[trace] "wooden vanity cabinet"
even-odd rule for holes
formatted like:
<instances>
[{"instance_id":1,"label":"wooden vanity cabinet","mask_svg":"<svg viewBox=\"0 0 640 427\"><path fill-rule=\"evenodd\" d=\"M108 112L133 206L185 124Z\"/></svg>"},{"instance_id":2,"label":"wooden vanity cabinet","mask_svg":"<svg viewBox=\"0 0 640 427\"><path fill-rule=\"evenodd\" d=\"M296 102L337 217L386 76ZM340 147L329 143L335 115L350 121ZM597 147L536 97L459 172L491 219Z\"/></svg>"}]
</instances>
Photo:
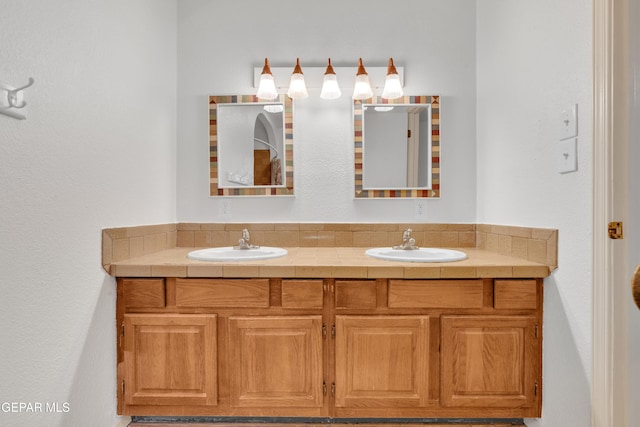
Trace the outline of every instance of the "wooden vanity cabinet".
<instances>
[{"instance_id":1,"label":"wooden vanity cabinet","mask_svg":"<svg viewBox=\"0 0 640 427\"><path fill-rule=\"evenodd\" d=\"M335 280L335 402L334 415L338 417L391 417L502 418L539 417L541 413L541 372L542 280L521 280L476 279L446 280L378 280Z\"/></svg>"},{"instance_id":2,"label":"wooden vanity cabinet","mask_svg":"<svg viewBox=\"0 0 640 427\"><path fill-rule=\"evenodd\" d=\"M542 279L452 279L448 280L354 279L287 279L174 278L118 279L117 319L120 329L118 352L118 413L132 415L183 415L366 418L520 418L541 416Z\"/></svg>"},{"instance_id":3,"label":"wooden vanity cabinet","mask_svg":"<svg viewBox=\"0 0 640 427\"><path fill-rule=\"evenodd\" d=\"M326 329L323 325L325 302L324 280L264 279L184 279L180 278L140 279L118 278L117 320L120 330L118 352L118 409L120 414L171 416L188 415L314 417L327 417L329 413L324 383L326 354Z\"/></svg>"}]
</instances>

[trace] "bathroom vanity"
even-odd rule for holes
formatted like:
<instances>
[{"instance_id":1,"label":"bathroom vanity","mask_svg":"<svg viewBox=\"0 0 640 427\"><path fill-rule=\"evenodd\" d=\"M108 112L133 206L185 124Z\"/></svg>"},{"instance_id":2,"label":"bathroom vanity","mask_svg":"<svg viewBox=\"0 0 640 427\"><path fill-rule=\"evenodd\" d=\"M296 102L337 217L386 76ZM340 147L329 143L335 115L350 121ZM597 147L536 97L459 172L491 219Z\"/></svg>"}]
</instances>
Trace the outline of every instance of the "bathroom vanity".
<instances>
[{"instance_id":1,"label":"bathroom vanity","mask_svg":"<svg viewBox=\"0 0 640 427\"><path fill-rule=\"evenodd\" d=\"M406 279L187 278L118 278L117 321L121 328L118 339L119 413L134 415L198 415L366 418L483 417L540 417L541 396L542 284L541 279Z\"/></svg>"},{"instance_id":2,"label":"bathroom vanity","mask_svg":"<svg viewBox=\"0 0 640 427\"><path fill-rule=\"evenodd\" d=\"M186 254L195 247L174 247L108 264L108 271L117 278L118 376L118 412L126 415L359 418L520 418L541 416L542 393L542 358L543 280L555 266L478 248L464 247L469 259L451 263L397 263L365 257L362 247L293 247L285 258L243 263L211 263L186 259Z\"/></svg>"}]
</instances>

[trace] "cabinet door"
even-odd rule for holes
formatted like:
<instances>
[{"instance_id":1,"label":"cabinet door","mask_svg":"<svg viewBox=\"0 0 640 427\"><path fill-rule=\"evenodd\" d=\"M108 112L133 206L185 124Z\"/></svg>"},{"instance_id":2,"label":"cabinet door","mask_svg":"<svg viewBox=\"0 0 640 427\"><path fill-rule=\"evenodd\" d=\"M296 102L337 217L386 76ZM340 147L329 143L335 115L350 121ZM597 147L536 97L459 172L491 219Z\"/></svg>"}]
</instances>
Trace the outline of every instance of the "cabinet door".
<instances>
[{"instance_id":1,"label":"cabinet door","mask_svg":"<svg viewBox=\"0 0 640 427\"><path fill-rule=\"evenodd\" d=\"M322 354L322 320L319 316L301 316L229 317L229 373L231 405L235 407L323 407Z\"/></svg>"},{"instance_id":2,"label":"cabinet door","mask_svg":"<svg viewBox=\"0 0 640 427\"><path fill-rule=\"evenodd\" d=\"M536 318L532 316L442 316L441 321L442 332L441 353L441 401L443 406L456 407L474 407L511 408L530 407L536 405L540 360L540 345L537 337Z\"/></svg>"},{"instance_id":3,"label":"cabinet door","mask_svg":"<svg viewBox=\"0 0 640 427\"><path fill-rule=\"evenodd\" d=\"M216 315L203 315L133 314L124 314L124 355L125 373L124 398L127 405L217 405L217 348Z\"/></svg>"},{"instance_id":4,"label":"cabinet door","mask_svg":"<svg viewBox=\"0 0 640 427\"><path fill-rule=\"evenodd\" d=\"M335 352L336 356L336 380L335 403L337 407L425 407L428 401L429 333L429 316L336 316Z\"/></svg>"}]
</instances>

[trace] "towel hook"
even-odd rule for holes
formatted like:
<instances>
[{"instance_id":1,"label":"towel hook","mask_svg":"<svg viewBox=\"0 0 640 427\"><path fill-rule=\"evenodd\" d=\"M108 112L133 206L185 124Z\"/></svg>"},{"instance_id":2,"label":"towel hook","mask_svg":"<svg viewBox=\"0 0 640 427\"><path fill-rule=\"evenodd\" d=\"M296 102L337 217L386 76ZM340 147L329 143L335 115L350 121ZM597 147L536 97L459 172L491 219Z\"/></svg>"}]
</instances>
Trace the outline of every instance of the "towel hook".
<instances>
[{"instance_id":1,"label":"towel hook","mask_svg":"<svg viewBox=\"0 0 640 427\"><path fill-rule=\"evenodd\" d=\"M25 89L33 85L34 83L34 79L30 77L28 83L24 86L11 90L7 90L7 97L9 105L9 108L14 108L19 109L23 108L28 104L23 100L18 105L18 94Z\"/></svg>"}]
</instances>

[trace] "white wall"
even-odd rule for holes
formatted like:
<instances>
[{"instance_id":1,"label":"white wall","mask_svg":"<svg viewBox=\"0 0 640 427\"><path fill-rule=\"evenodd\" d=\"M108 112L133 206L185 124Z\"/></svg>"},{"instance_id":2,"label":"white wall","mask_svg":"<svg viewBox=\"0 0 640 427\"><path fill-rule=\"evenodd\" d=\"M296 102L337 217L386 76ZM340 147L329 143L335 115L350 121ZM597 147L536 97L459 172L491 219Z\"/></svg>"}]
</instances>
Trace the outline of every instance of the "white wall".
<instances>
[{"instance_id":1,"label":"white wall","mask_svg":"<svg viewBox=\"0 0 640 427\"><path fill-rule=\"evenodd\" d=\"M175 221L176 48L176 0L77 0L37 1L3 0L0 9L0 78L18 86L32 77L36 84L27 91L28 119L22 122L0 114L0 402L42 403L43 413L0 413L0 426L114 426L118 421L116 414L115 282L100 268L101 228ZM69 413L44 413L45 403L69 404Z\"/></svg>"},{"instance_id":2,"label":"white wall","mask_svg":"<svg viewBox=\"0 0 640 427\"><path fill-rule=\"evenodd\" d=\"M559 228L559 269L545 281L544 372L543 417L539 420L529 420L527 424L554 427L566 425L584 427L590 426L590 393L592 346L592 181L591 156L592 132L592 6L590 0L540 1L482 0L477 2L477 132L478 222ZM561 175L556 172L555 161L557 134L554 130L565 104L579 104L578 172Z\"/></svg>"},{"instance_id":3,"label":"white wall","mask_svg":"<svg viewBox=\"0 0 640 427\"><path fill-rule=\"evenodd\" d=\"M1 426L115 425L115 373L114 282L100 269L100 228L179 221L217 221L219 200L208 198L207 95L252 93L252 71L267 55L275 66L293 65L296 56L309 66L323 66L330 55L335 65L353 66L360 55L366 64L384 65L389 55L405 68L407 94L442 94L443 198L428 202L424 222L485 222L560 228L560 268L545 284L544 400L543 419L528 424L588 426L591 353L591 5L588 0L542 1L484 0L475 3L464 0L402 0L392 3L401 21L389 23L388 2L365 0L310 2L283 0L276 3L259 1L157 0L30 1L4 0L0 9L0 78L19 85L32 75L37 84L27 92L29 119L21 122L0 115L0 361L0 401L70 403L70 412L59 414L0 414ZM230 198L233 221L414 221L411 200L354 200L350 94L334 102L321 101L315 89L310 98L296 103L296 196L292 198ZM559 108L570 102L580 104L579 172L565 175L555 173L553 124Z\"/></svg>"},{"instance_id":4,"label":"white wall","mask_svg":"<svg viewBox=\"0 0 640 427\"><path fill-rule=\"evenodd\" d=\"M399 0L394 2L365 0L306 2L283 0L274 3L260 0L231 1L181 0L178 4L178 218L182 221L212 221L227 220L219 212L220 197L209 198L207 95L253 94L253 67L261 66L267 56L272 66L294 66L296 57L300 57L302 66L325 66L329 56L334 66L356 66L360 56L367 66L385 66L391 55L397 65L405 67L405 93L413 95L442 95L442 199L428 201L426 214L417 221L444 222L474 222L475 216L475 3L464 0ZM352 113L351 93L344 93L338 101L319 100L319 89L314 89L307 99L294 102L294 123L295 197L275 198L227 198L231 221L401 222L414 220L413 200L354 200ZM354 79L354 76L338 76L338 79Z\"/></svg>"}]
</instances>

